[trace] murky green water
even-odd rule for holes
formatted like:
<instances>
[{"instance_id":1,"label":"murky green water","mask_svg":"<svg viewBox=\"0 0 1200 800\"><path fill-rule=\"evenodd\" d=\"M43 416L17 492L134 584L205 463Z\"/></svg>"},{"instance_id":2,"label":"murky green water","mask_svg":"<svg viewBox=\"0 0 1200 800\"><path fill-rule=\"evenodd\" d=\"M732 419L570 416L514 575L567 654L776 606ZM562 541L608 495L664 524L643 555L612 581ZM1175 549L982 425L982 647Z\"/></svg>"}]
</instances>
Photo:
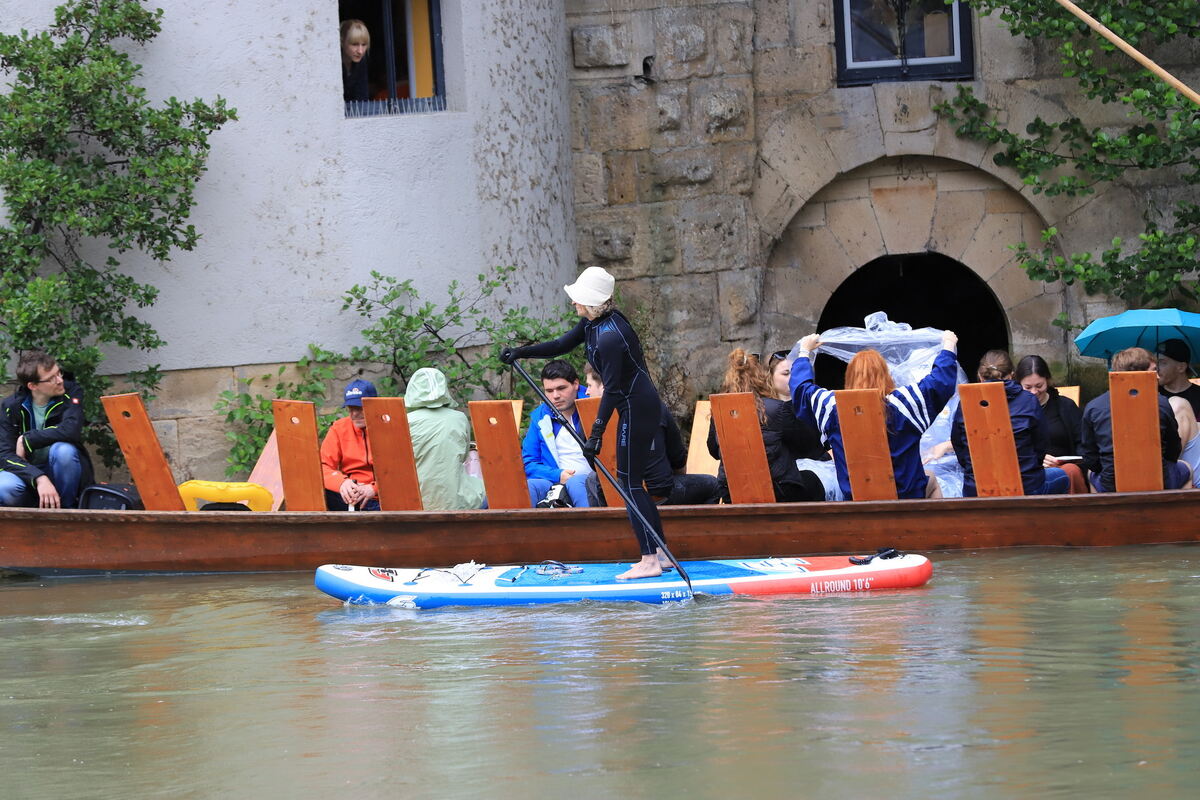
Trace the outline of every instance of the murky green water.
<instances>
[{"instance_id":1,"label":"murky green water","mask_svg":"<svg viewBox=\"0 0 1200 800\"><path fill-rule=\"evenodd\" d=\"M825 598L713 599L675 608L597 605L422 612L345 608L313 590L307 575L52 581L0 580L0 761L6 798L115 797L465 797L1046 797L1193 797L1200 783L1200 548L1162 546L1095 550L982 552L936 556L934 582L925 590Z\"/></svg>"}]
</instances>

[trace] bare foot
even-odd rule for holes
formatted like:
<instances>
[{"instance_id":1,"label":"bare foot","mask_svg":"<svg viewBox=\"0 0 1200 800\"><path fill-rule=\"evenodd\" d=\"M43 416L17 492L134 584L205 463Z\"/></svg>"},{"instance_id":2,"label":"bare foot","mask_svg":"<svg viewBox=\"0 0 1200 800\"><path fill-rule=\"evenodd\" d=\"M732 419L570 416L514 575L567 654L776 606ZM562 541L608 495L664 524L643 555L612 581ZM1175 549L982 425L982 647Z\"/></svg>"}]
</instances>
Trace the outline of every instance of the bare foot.
<instances>
[{"instance_id":1,"label":"bare foot","mask_svg":"<svg viewBox=\"0 0 1200 800\"><path fill-rule=\"evenodd\" d=\"M673 570L674 566L669 558L665 554L661 548L657 548L656 554L660 568L664 572Z\"/></svg>"},{"instance_id":2,"label":"bare foot","mask_svg":"<svg viewBox=\"0 0 1200 800\"><path fill-rule=\"evenodd\" d=\"M633 565L630 569L623 573L616 576L616 580L630 580L644 578L661 576L663 572L662 568L657 563L657 558L650 562L643 561Z\"/></svg>"}]
</instances>

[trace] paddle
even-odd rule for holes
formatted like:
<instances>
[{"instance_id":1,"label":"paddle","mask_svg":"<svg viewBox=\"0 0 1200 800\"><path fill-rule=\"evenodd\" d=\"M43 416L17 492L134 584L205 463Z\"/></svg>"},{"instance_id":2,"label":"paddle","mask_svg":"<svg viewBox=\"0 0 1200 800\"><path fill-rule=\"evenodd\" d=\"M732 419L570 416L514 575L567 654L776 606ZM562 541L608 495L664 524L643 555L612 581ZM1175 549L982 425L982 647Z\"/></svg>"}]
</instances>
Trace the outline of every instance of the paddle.
<instances>
[{"instance_id":1,"label":"paddle","mask_svg":"<svg viewBox=\"0 0 1200 800\"><path fill-rule=\"evenodd\" d=\"M691 591L692 587L690 577L634 502L632 498L617 481L600 460L596 459L594 463L595 468L603 475L623 499L627 506L644 526L654 543L667 557L674 566ZM525 380L548 407L565 429L569 431L582 447L586 444L585 440L569 421L551 403L541 388L515 359L511 365Z\"/></svg>"}]
</instances>

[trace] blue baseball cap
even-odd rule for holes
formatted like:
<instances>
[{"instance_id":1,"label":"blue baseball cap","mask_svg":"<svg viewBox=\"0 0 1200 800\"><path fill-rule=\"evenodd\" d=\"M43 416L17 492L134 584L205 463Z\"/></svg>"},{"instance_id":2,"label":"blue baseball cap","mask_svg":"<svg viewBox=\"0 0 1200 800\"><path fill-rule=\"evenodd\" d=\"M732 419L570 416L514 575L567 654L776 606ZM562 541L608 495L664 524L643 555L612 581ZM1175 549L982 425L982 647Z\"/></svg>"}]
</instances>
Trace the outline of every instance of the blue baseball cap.
<instances>
[{"instance_id":1,"label":"blue baseball cap","mask_svg":"<svg viewBox=\"0 0 1200 800\"><path fill-rule=\"evenodd\" d=\"M377 397L378 393L375 386L371 382L364 380L358 379L351 382L345 387L344 394L344 407L362 407L362 397Z\"/></svg>"}]
</instances>

